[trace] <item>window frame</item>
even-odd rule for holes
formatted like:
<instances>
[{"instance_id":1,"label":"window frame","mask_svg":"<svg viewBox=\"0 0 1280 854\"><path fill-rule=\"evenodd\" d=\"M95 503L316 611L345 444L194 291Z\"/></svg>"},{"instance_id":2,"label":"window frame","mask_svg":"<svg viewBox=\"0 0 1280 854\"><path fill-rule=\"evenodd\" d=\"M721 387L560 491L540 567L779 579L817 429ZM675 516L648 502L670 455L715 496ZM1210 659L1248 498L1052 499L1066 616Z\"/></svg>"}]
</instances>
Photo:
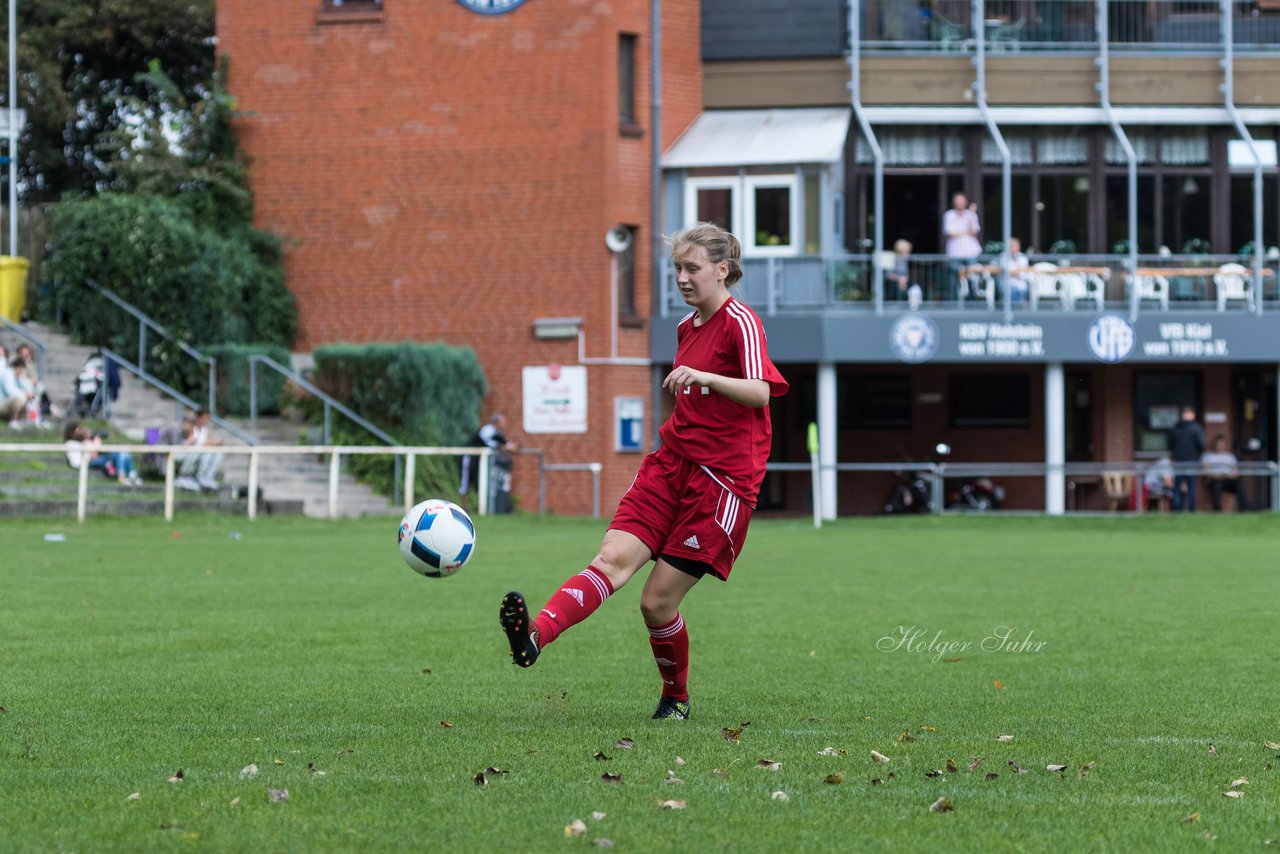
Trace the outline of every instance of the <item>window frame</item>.
<instances>
[{"instance_id":1,"label":"window frame","mask_svg":"<svg viewBox=\"0 0 1280 854\"><path fill-rule=\"evenodd\" d=\"M800 255L803 247L804 237L801 230L800 206L802 202L798 175L794 172L787 174L767 174L742 176L743 231L739 232L744 256L765 257L792 257ZM779 189L787 189L789 196L789 217L790 243L786 245L757 245L756 210L755 192L760 189Z\"/></svg>"},{"instance_id":2,"label":"window frame","mask_svg":"<svg viewBox=\"0 0 1280 854\"><path fill-rule=\"evenodd\" d=\"M741 233L740 226L743 221L742 206L742 185L738 176L706 176L704 177L688 177L685 182L685 214L686 226L690 226L698 222L698 193L702 190L729 190L731 194L730 201L730 222L727 229L736 235Z\"/></svg>"},{"instance_id":3,"label":"window frame","mask_svg":"<svg viewBox=\"0 0 1280 854\"><path fill-rule=\"evenodd\" d=\"M638 119L637 58L639 47L639 35L631 32L619 32L617 42L617 104L620 133L627 136L634 136L642 132ZM624 111L624 102L629 100L630 112ZM624 45L629 49L624 52Z\"/></svg>"},{"instance_id":4,"label":"window frame","mask_svg":"<svg viewBox=\"0 0 1280 854\"><path fill-rule=\"evenodd\" d=\"M950 374L948 381L948 423L950 428L963 430L974 429L984 430L1001 429L1023 430L1030 429L1032 422L1031 377L1030 372L987 373L981 372L959 372ZM1025 385L1025 412L1021 417L1004 418L1000 417L960 418L957 413L957 386L962 382L971 382L975 384L988 384L996 378L1004 380L1019 380Z\"/></svg>"}]
</instances>

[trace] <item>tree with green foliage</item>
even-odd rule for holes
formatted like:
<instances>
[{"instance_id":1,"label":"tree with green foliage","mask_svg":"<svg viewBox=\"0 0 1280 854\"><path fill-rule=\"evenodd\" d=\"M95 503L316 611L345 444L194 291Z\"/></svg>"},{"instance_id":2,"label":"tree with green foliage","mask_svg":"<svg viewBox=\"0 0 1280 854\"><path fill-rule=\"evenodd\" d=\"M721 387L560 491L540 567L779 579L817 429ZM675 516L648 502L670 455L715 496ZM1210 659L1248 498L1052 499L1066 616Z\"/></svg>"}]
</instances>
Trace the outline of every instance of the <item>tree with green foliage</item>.
<instances>
[{"instance_id":1,"label":"tree with green foliage","mask_svg":"<svg viewBox=\"0 0 1280 854\"><path fill-rule=\"evenodd\" d=\"M208 98L216 69L214 0L23 0L18 5L19 106L28 111L28 122L20 137L20 178L26 203L58 200L66 193L85 194L109 188L108 164L117 158L105 155L99 143L137 124L136 99L147 96L152 81L138 78L157 60L185 102L194 105ZM7 43L0 39L0 67L7 67Z\"/></svg>"}]
</instances>

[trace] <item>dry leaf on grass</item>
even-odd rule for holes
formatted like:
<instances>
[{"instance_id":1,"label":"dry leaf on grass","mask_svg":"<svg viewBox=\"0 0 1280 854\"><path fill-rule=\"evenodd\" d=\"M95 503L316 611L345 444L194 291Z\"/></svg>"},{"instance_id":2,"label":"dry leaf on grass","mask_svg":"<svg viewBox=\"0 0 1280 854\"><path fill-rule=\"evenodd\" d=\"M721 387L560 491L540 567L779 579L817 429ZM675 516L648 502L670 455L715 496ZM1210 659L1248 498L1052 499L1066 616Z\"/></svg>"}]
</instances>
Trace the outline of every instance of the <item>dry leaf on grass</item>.
<instances>
[{"instance_id":1,"label":"dry leaf on grass","mask_svg":"<svg viewBox=\"0 0 1280 854\"><path fill-rule=\"evenodd\" d=\"M607 813L600 811L594 811L591 813L591 817L594 821L598 821L602 820L606 817Z\"/></svg>"},{"instance_id":2,"label":"dry leaf on grass","mask_svg":"<svg viewBox=\"0 0 1280 854\"><path fill-rule=\"evenodd\" d=\"M1198 822L1202 816L1198 811L1192 813L1181 820L1179 824L1188 824Z\"/></svg>"},{"instance_id":3,"label":"dry leaf on grass","mask_svg":"<svg viewBox=\"0 0 1280 854\"><path fill-rule=\"evenodd\" d=\"M929 811L934 812L947 812L954 811L954 805L945 797L940 797L929 806Z\"/></svg>"},{"instance_id":4,"label":"dry leaf on grass","mask_svg":"<svg viewBox=\"0 0 1280 854\"><path fill-rule=\"evenodd\" d=\"M1239 777L1231 782L1230 788L1238 788L1249 783L1249 779L1246 777Z\"/></svg>"},{"instance_id":5,"label":"dry leaf on grass","mask_svg":"<svg viewBox=\"0 0 1280 854\"><path fill-rule=\"evenodd\" d=\"M1207 753L1211 756L1217 756L1218 752L1215 746L1210 742Z\"/></svg>"},{"instance_id":6,"label":"dry leaf on grass","mask_svg":"<svg viewBox=\"0 0 1280 854\"><path fill-rule=\"evenodd\" d=\"M241 796L237 796L229 802L229 806L235 806L239 804L241 799Z\"/></svg>"},{"instance_id":7,"label":"dry leaf on grass","mask_svg":"<svg viewBox=\"0 0 1280 854\"><path fill-rule=\"evenodd\" d=\"M990 781L998 779L999 775L993 772L988 772L985 776L985 780Z\"/></svg>"},{"instance_id":8,"label":"dry leaf on grass","mask_svg":"<svg viewBox=\"0 0 1280 854\"><path fill-rule=\"evenodd\" d=\"M948 758L945 764L945 769L947 773L953 774L958 773L958 768L955 763L953 759Z\"/></svg>"},{"instance_id":9,"label":"dry leaf on grass","mask_svg":"<svg viewBox=\"0 0 1280 854\"><path fill-rule=\"evenodd\" d=\"M169 783L181 783L184 779L185 775L182 769L178 769L168 780Z\"/></svg>"},{"instance_id":10,"label":"dry leaf on grass","mask_svg":"<svg viewBox=\"0 0 1280 854\"><path fill-rule=\"evenodd\" d=\"M484 772L479 772L473 778L473 783L477 786L484 786L488 785L488 781Z\"/></svg>"},{"instance_id":11,"label":"dry leaf on grass","mask_svg":"<svg viewBox=\"0 0 1280 854\"><path fill-rule=\"evenodd\" d=\"M827 747L822 750L818 751L816 755L823 756L829 756L834 757L847 755L847 751L841 749L837 749L833 747Z\"/></svg>"},{"instance_id":12,"label":"dry leaf on grass","mask_svg":"<svg viewBox=\"0 0 1280 854\"><path fill-rule=\"evenodd\" d=\"M686 764L685 760L681 757L677 755L675 758L675 764L678 766L683 766Z\"/></svg>"},{"instance_id":13,"label":"dry leaf on grass","mask_svg":"<svg viewBox=\"0 0 1280 854\"><path fill-rule=\"evenodd\" d=\"M619 738L615 743L615 748L628 750L633 749L635 744L634 740L628 737Z\"/></svg>"},{"instance_id":14,"label":"dry leaf on grass","mask_svg":"<svg viewBox=\"0 0 1280 854\"><path fill-rule=\"evenodd\" d=\"M599 847L605 848L612 847L614 844L612 840L607 838L602 837L594 840L593 844Z\"/></svg>"},{"instance_id":15,"label":"dry leaf on grass","mask_svg":"<svg viewBox=\"0 0 1280 854\"><path fill-rule=\"evenodd\" d=\"M1064 771L1068 766L1065 764L1046 764L1046 770L1055 773Z\"/></svg>"},{"instance_id":16,"label":"dry leaf on grass","mask_svg":"<svg viewBox=\"0 0 1280 854\"><path fill-rule=\"evenodd\" d=\"M737 727L724 727L721 732L724 739L731 744L736 744L740 743L741 737L747 724L743 724Z\"/></svg>"},{"instance_id":17,"label":"dry leaf on grass","mask_svg":"<svg viewBox=\"0 0 1280 854\"><path fill-rule=\"evenodd\" d=\"M844 783L844 775L841 773L833 773L827 775L824 779L824 783L828 785L838 785Z\"/></svg>"},{"instance_id":18,"label":"dry leaf on grass","mask_svg":"<svg viewBox=\"0 0 1280 854\"><path fill-rule=\"evenodd\" d=\"M450 729L454 728L454 723L444 720L440 721L440 726L447 729Z\"/></svg>"},{"instance_id":19,"label":"dry leaf on grass","mask_svg":"<svg viewBox=\"0 0 1280 854\"><path fill-rule=\"evenodd\" d=\"M890 762L890 758L887 756L874 750L870 751L870 753L872 760L879 763L886 763Z\"/></svg>"},{"instance_id":20,"label":"dry leaf on grass","mask_svg":"<svg viewBox=\"0 0 1280 854\"><path fill-rule=\"evenodd\" d=\"M241 779L252 778L257 776L259 772L259 768L255 764L251 763L241 768L240 775Z\"/></svg>"},{"instance_id":21,"label":"dry leaf on grass","mask_svg":"<svg viewBox=\"0 0 1280 854\"><path fill-rule=\"evenodd\" d=\"M682 785L686 782L675 775L674 771L669 769L663 782L669 785Z\"/></svg>"},{"instance_id":22,"label":"dry leaf on grass","mask_svg":"<svg viewBox=\"0 0 1280 854\"><path fill-rule=\"evenodd\" d=\"M308 770L312 776L327 776L327 772L319 769L315 767L314 763L309 762L307 765Z\"/></svg>"},{"instance_id":23,"label":"dry leaf on grass","mask_svg":"<svg viewBox=\"0 0 1280 854\"><path fill-rule=\"evenodd\" d=\"M1083 779L1087 777L1090 771L1092 771L1096 763L1091 761L1081 766L1078 771L1078 778Z\"/></svg>"},{"instance_id":24,"label":"dry leaf on grass","mask_svg":"<svg viewBox=\"0 0 1280 854\"><path fill-rule=\"evenodd\" d=\"M923 725L919 727L919 731L924 732L932 733L937 731L935 727L928 725Z\"/></svg>"},{"instance_id":25,"label":"dry leaf on grass","mask_svg":"<svg viewBox=\"0 0 1280 854\"><path fill-rule=\"evenodd\" d=\"M1226 797L1236 799L1243 798L1245 794L1244 792L1236 789L1225 791L1221 793Z\"/></svg>"},{"instance_id":26,"label":"dry leaf on grass","mask_svg":"<svg viewBox=\"0 0 1280 854\"><path fill-rule=\"evenodd\" d=\"M509 776L509 771L507 770L491 766L486 768L483 773L489 776L499 776L504 777Z\"/></svg>"},{"instance_id":27,"label":"dry leaf on grass","mask_svg":"<svg viewBox=\"0 0 1280 854\"><path fill-rule=\"evenodd\" d=\"M954 657L952 658L945 658L942 660L946 663L954 663L962 661L964 657Z\"/></svg>"},{"instance_id":28,"label":"dry leaf on grass","mask_svg":"<svg viewBox=\"0 0 1280 854\"><path fill-rule=\"evenodd\" d=\"M1280 743L1269 741L1264 741L1264 747L1269 750L1275 750L1280 751Z\"/></svg>"},{"instance_id":29,"label":"dry leaf on grass","mask_svg":"<svg viewBox=\"0 0 1280 854\"><path fill-rule=\"evenodd\" d=\"M587 830L586 824L580 819L574 819L572 822L564 827L564 836L571 837L582 836L586 834Z\"/></svg>"},{"instance_id":30,"label":"dry leaf on grass","mask_svg":"<svg viewBox=\"0 0 1280 854\"><path fill-rule=\"evenodd\" d=\"M996 737L996 741L1002 743L1011 743L1014 739L1014 735L999 735Z\"/></svg>"},{"instance_id":31,"label":"dry leaf on grass","mask_svg":"<svg viewBox=\"0 0 1280 854\"><path fill-rule=\"evenodd\" d=\"M686 808L687 801L683 800L665 800L661 802L661 808L669 810L682 810Z\"/></svg>"},{"instance_id":32,"label":"dry leaf on grass","mask_svg":"<svg viewBox=\"0 0 1280 854\"><path fill-rule=\"evenodd\" d=\"M768 759L761 759L756 762L756 767L769 771L778 771L781 766L781 762Z\"/></svg>"},{"instance_id":33,"label":"dry leaf on grass","mask_svg":"<svg viewBox=\"0 0 1280 854\"><path fill-rule=\"evenodd\" d=\"M879 778L872 778L870 782L874 786L883 784L883 781Z\"/></svg>"},{"instance_id":34,"label":"dry leaf on grass","mask_svg":"<svg viewBox=\"0 0 1280 854\"><path fill-rule=\"evenodd\" d=\"M432 670L429 668L422 668L421 673L429 675L432 674Z\"/></svg>"},{"instance_id":35,"label":"dry leaf on grass","mask_svg":"<svg viewBox=\"0 0 1280 854\"><path fill-rule=\"evenodd\" d=\"M899 743L913 742L917 740L909 731L904 730L897 739Z\"/></svg>"},{"instance_id":36,"label":"dry leaf on grass","mask_svg":"<svg viewBox=\"0 0 1280 854\"><path fill-rule=\"evenodd\" d=\"M1023 775L1028 773L1027 769L1022 767L1012 760L1008 760L1007 764L1016 774Z\"/></svg>"},{"instance_id":37,"label":"dry leaf on grass","mask_svg":"<svg viewBox=\"0 0 1280 854\"><path fill-rule=\"evenodd\" d=\"M126 801L135 801L140 799L140 792L134 792L127 796Z\"/></svg>"},{"instance_id":38,"label":"dry leaf on grass","mask_svg":"<svg viewBox=\"0 0 1280 854\"><path fill-rule=\"evenodd\" d=\"M780 801L784 802L789 801L789 795L784 791L778 790L780 791L774 791L771 795L771 799L775 801Z\"/></svg>"},{"instance_id":39,"label":"dry leaf on grass","mask_svg":"<svg viewBox=\"0 0 1280 854\"><path fill-rule=\"evenodd\" d=\"M289 799L289 793L287 789L280 789L268 788L268 794L269 802L276 803L287 802Z\"/></svg>"},{"instance_id":40,"label":"dry leaf on grass","mask_svg":"<svg viewBox=\"0 0 1280 854\"><path fill-rule=\"evenodd\" d=\"M621 774L616 774L609 772L605 772L601 777L602 781L609 783L622 783L622 778Z\"/></svg>"},{"instance_id":41,"label":"dry leaf on grass","mask_svg":"<svg viewBox=\"0 0 1280 854\"><path fill-rule=\"evenodd\" d=\"M594 759L598 761L611 761L611 758L600 751L594 752Z\"/></svg>"},{"instance_id":42,"label":"dry leaf on grass","mask_svg":"<svg viewBox=\"0 0 1280 854\"><path fill-rule=\"evenodd\" d=\"M1004 690L1006 687L1004 683L999 680L995 680L994 685L995 689L1000 690Z\"/></svg>"},{"instance_id":43,"label":"dry leaf on grass","mask_svg":"<svg viewBox=\"0 0 1280 854\"><path fill-rule=\"evenodd\" d=\"M716 768L711 772L713 776L719 779L724 779L727 777L727 773L724 769Z\"/></svg>"},{"instance_id":44,"label":"dry leaf on grass","mask_svg":"<svg viewBox=\"0 0 1280 854\"><path fill-rule=\"evenodd\" d=\"M345 748L339 751L339 755L342 756L352 755L355 753L354 749L349 748Z\"/></svg>"},{"instance_id":45,"label":"dry leaf on grass","mask_svg":"<svg viewBox=\"0 0 1280 854\"><path fill-rule=\"evenodd\" d=\"M273 764L277 766L282 766L285 764L284 760L279 758L273 759Z\"/></svg>"},{"instance_id":46,"label":"dry leaf on grass","mask_svg":"<svg viewBox=\"0 0 1280 854\"><path fill-rule=\"evenodd\" d=\"M982 763L985 757L979 756L973 756L967 769L971 772L977 769Z\"/></svg>"},{"instance_id":47,"label":"dry leaf on grass","mask_svg":"<svg viewBox=\"0 0 1280 854\"><path fill-rule=\"evenodd\" d=\"M924 776L927 778L935 778L942 777L944 773L942 770L936 769L932 769L925 772Z\"/></svg>"}]
</instances>

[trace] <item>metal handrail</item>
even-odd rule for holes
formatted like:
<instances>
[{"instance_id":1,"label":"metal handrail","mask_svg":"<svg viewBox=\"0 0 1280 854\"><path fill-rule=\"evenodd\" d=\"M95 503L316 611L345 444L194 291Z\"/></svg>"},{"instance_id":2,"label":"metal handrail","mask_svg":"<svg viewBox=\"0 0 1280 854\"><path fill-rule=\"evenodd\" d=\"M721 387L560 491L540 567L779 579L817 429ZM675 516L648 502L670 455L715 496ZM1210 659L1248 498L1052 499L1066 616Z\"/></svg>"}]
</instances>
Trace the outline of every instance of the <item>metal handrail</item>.
<instances>
[{"instance_id":1,"label":"metal handrail","mask_svg":"<svg viewBox=\"0 0 1280 854\"><path fill-rule=\"evenodd\" d=\"M100 351L104 357L118 364L140 379L156 388L179 403L193 410L198 409L199 405L194 400L173 388L148 372L143 368L132 363L103 346ZM249 445L254 446L259 444L257 438L216 415L210 409L210 419L212 423ZM110 418L109 395L103 394L104 412Z\"/></svg>"},{"instance_id":2,"label":"metal handrail","mask_svg":"<svg viewBox=\"0 0 1280 854\"><path fill-rule=\"evenodd\" d=\"M261 362L287 378L324 402L324 444L330 444L330 408L335 409L379 440L391 446L401 446L400 442L295 372L281 365L270 357L263 354L253 354L248 357L250 369L250 424L256 428L258 414L256 381L257 377L256 364Z\"/></svg>"},{"instance_id":3,"label":"metal handrail","mask_svg":"<svg viewBox=\"0 0 1280 854\"><path fill-rule=\"evenodd\" d=\"M177 346L183 353L194 359L207 365L209 374L209 390L208 409L211 414L216 411L216 359L203 353L199 350L176 337L148 315L110 289L91 278L86 278L84 282L114 304L125 311L139 321L138 367L145 370L146 341L146 331L148 327Z\"/></svg>"},{"instance_id":4,"label":"metal handrail","mask_svg":"<svg viewBox=\"0 0 1280 854\"><path fill-rule=\"evenodd\" d=\"M40 337L30 332L20 325L0 315L0 324L28 342L36 348L37 360L37 373L41 383L47 383L47 378L45 374L46 355L47 345Z\"/></svg>"}]
</instances>

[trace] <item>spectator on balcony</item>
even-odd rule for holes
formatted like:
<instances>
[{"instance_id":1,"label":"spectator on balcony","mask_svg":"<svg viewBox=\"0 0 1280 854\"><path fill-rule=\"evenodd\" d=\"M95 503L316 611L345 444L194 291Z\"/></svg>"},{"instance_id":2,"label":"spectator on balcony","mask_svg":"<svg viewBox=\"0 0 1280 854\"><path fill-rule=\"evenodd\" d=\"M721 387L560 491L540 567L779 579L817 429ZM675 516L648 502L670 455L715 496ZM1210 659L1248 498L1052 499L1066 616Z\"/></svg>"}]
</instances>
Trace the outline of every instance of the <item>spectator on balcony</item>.
<instances>
[{"instance_id":1,"label":"spectator on balcony","mask_svg":"<svg viewBox=\"0 0 1280 854\"><path fill-rule=\"evenodd\" d=\"M1222 512L1222 496L1224 492L1235 495L1238 512L1247 512L1251 507L1238 472L1238 458L1228 449L1225 435L1219 434L1214 437L1211 450L1205 452L1201 459L1210 494L1213 512Z\"/></svg>"},{"instance_id":2,"label":"spectator on balcony","mask_svg":"<svg viewBox=\"0 0 1280 854\"><path fill-rule=\"evenodd\" d=\"M1002 254L1002 265L1007 258L1009 273L1009 283L1011 299L1014 304L1027 302L1029 297L1029 283L1023 274L1030 268L1028 256L1023 252L1020 239L1016 237L1010 237L1008 252Z\"/></svg>"},{"instance_id":3,"label":"spectator on balcony","mask_svg":"<svg viewBox=\"0 0 1280 854\"><path fill-rule=\"evenodd\" d=\"M982 250L977 236L981 230L976 204L971 204L963 193L956 193L952 200L952 208L943 215L942 225L946 241L946 254L951 261L960 294L964 295L968 287L966 270L976 262Z\"/></svg>"},{"instance_id":4,"label":"spectator on balcony","mask_svg":"<svg viewBox=\"0 0 1280 854\"><path fill-rule=\"evenodd\" d=\"M911 295L910 256L913 248L912 244L904 239L898 239L893 245L893 266L886 272L885 277L889 285L885 296L886 300L907 300Z\"/></svg>"},{"instance_id":5,"label":"spectator on balcony","mask_svg":"<svg viewBox=\"0 0 1280 854\"><path fill-rule=\"evenodd\" d=\"M1167 447L1177 470L1174 481L1173 508L1175 512L1185 509L1193 514L1196 510L1197 477L1188 469L1200 466L1206 443L1203 430L1197 421L1194 407L1186 406L1181 409L1181 420L1168 432Z\"/></svg>"}]
</instances>

